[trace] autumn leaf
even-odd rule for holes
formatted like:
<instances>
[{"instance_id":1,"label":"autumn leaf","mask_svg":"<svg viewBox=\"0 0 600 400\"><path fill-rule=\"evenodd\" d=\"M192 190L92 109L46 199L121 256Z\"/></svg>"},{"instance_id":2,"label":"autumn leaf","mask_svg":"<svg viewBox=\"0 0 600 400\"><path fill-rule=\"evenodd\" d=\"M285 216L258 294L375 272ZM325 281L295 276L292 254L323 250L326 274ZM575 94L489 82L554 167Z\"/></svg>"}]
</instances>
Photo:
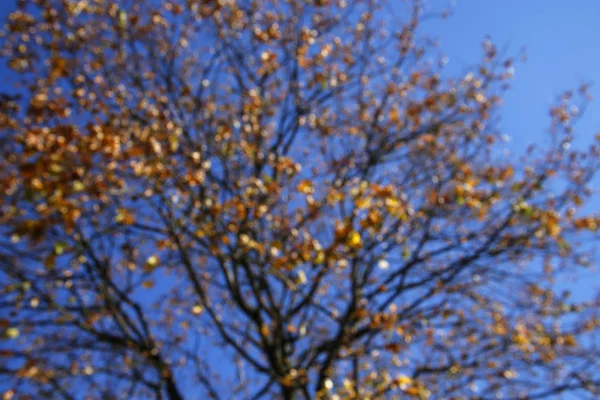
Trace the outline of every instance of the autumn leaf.
<instances>
[{"instance_id":1,"label":"autumn leaf","mask_svg":"<svg viewBox=\"0 0 600 400\"><path fill-rule=\"evenodd\" d=\"M313 183L309 180L303 180L298 184L297 188L300 193L306 194L310 194L314 193L314 187Z\"/></svg>"},{"instance_id":2,"label":"autumn leaf","mask_svg":"<svg viewBox=\"0 0 600 400\"><path fill-rule=\"evenodd\" d=\"M203 312L204 308L200 305L195 305L192 309L192 314L198 316L196 315L200 315Z\"/></svg>"},{"instance_id":3,"label":"autumn leaf","mask_svg":"<svg viewBox=\"0 0 600 400\"><path fill-rule=\"evenodd\" d=\"M118 212L115 218L116 223L117 222L122 223L125 225L131 225L135 223L135 217L129 210L121 208Z\"/></svg>"},{"instance_id":4,"label":"autumn leaf","mask_svg":"<svg viewBox=\"0 0 600 400\"><path fill-rule=\"evenodd\" d=\"M156 268L157 268L159 264L159 260L158 256L154 255L151 256L147 258L145 265L145 270L149 272L151 272Z\"/></svg>"},{"instance_id":5,"label":"autumn leaf","mask_svg":"<svg viewBox=\"0 0 600 400\"><path fill-rule=\"evenodd\" d=\"M360 235L357 231L353 230L349 232L347 236L346 243L349 247L356 250L362 247L362 239Z\"/></svg>"},{"instance_id":6,"label":"autumn leaf","mask_svg":"<svg viewBox=\"0 0 600 400\"><path fill-rule=\"evenodd\" d=\"M146 289L150 289L154 287L156 284L157 283L153 280L146 280L142 282L142 287Z\"/></svg>"},{"instance_id":7,"label":"autumn leaf","mask_svg":"<svg viewBox=\"0 0 600 400\"><path fill-rule=\"evenodd\" d=\"M15 339L19 337L20 333L19 329L15 327L9 327L5 329L4 330L2 336L7 339Z\"/></svg>"}]
</instances>

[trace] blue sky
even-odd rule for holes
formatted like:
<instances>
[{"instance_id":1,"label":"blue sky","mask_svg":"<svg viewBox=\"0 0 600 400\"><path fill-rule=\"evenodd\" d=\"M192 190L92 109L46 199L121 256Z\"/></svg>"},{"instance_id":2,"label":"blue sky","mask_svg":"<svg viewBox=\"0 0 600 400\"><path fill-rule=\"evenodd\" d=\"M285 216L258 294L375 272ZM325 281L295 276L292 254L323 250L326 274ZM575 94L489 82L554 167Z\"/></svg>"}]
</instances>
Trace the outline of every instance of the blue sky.
<instances>
[{"instance_id":1,"label":"blue sky","mask_svg":"<svg viewBox=\"0 0 600 400\"><path fill-rule=\"evenodd\" d=\"M424 27L426 31L440 38L442 48L449 57L449 70L460 71L465 67L476 62L480 56L482 39L488 34L498 46L508 45L510 53L516 53L522 48L526 48L527 62L516 64L516 75L512 89L506 94L501 126L513 137L511 148L515 150L522 148L528 143L541 140L548 121L548 109L552 100L564 90L575 87L583 81L596 82L591 91L596 99L590 106L578 130L580 137L592 138L600 129L600 39L598 28L600 17L600 0L455 0L453 16L444 22L430 21ZM16 0L1 0L0 5L0 17L4 18L9 12L15 9ZM448 0L426 0L429 8L438 9L448 4ZM0 88L8 84L5 64L0 66Z\"/></svg>"},{"instance_id":2,"label":"blue sky","mask_svg":"<svg viewBox=\"0 0 600 400\"><path fill-rule=\"evenodd\" d=\"M600 46L598 26L600 19L600 0L456 0L453 16L444 22L429 24L426 28L440 38L442 48L449 57L451 69L461 69L479 58L482 38L487 34L500 47L509 46L509 53L515 53L525 47L527 58L526 63L517 63L515 78L512 89L505 96L502 117L502 126L513 139L510 147L514 149L522 148L528 143L541 140L548 122L548 109L553 99L564 90L577 87L583 80L595 83L591 91L596 100L591 103L577 131L582 140L588 142L600 128ZM447 0L428 0L431 7L445 4Z\"/></svg>"},{"instance_id":3,"label":"blue sky","mask_svg":"<svg viewBox=\"0 0 600 400\"><path fill-rule=\"evenodd\" d=\"M512 152L519 153L527 144L543 142L545 131L549 123L548 110L553 100L564 90L576 87L584 81L591 81L593 85L591 91L595 98L576 130L580 143L589 143L600 129L600 0L456 0L452 18L442 22L428 22L424 28L429 33L440 38L443 51L449 58L450 71L461 71L469 65L477 62L481 54L481 41L487 34L500 47L508 44L510 53L516 53L522 48L526 48L527 62L517 64L513 86L504 98L501 128L513 138L509 145ZM16 0L0 0L0 18L4 19L9 12L15 9ZM0 91L11 86L5 65L0 65ZM430 6L434 8L447 4L447 0L429 0ZM588 285L581 285L580 292L590 293ZM598 199L591 207L600 208Z\"/></svg>"},{"instance_id":4,"label":"blue sky","mask_svg":"<svg viewBox=\"0 0 600 400\"><path fill-rule=\"evenodd\" d=\"M600 0L455 0L451 17L444 21L431 21L426 23L424 30L440 39L442 49L449 58L449 71L462 71L466 66L476 63L480 56L482 39L488 34L499 47L508 46L510 54L515 54L522 48L526 48L527 62L516 64L516 74L512 89L505 95L501 126L513 139L509 147L516 153L530 143L543 140L548 121L548 110L552 100L563 91L577 86L585 80L594 83L591 92L596 100L591 103L577 130L581 142L589 142L600 129L600 44L598 30L600 18ZM2 0L0 4L0 15L2 19L15 8L16 0ZM5 65L0 65L0 88L10 86ZM426 0L429 8L440 9L448 4L448 0Z\"/></svg>"},{"instance_id":5,"label":"blue sky","mask_svg":"<svg viewBox=\"0 0 600 400\"><path fill-rule=\"evenodd\" d=\"M516 70L511 89L504 96L500 127L512 138L508 146L512 154L521 154L529 144L535 143L543 147L549 122L548 111L553 101L565 90L574 89L584 81L593 83L590 92L594 97L575 129L575 146L583 146L592 142L600 129L600 21L600 0L456 0L452 17L445 21L430 23L424 28L440 39L442 49L449 58L450 71L461 71L467 66L476 62L481 57L481 41L487 34L501 49L505 44L513 55L524 47L527 61L515 65ZM596 270L590 270L574 285L570 285L576 297L588 297L593 290L600 290ZM595 183L596 196L594 201L586 207L587 212L600 210L600 180L596 176ZM429 0L430 7L435 8L446 4L447 0Z\"/></svg>"}]
</instances>

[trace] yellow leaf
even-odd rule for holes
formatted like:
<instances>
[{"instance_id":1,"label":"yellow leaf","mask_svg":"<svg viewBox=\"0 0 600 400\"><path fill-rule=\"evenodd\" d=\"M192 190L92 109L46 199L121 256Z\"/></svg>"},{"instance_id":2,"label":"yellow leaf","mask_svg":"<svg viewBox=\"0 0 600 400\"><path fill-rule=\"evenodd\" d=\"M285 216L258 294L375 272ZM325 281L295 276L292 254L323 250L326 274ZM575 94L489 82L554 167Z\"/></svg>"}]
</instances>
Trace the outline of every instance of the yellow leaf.
<instances>
[{"instance_id":1,"label":"yellow leaf","mask_svg":"<svg viewBox=\"0 0 600 400\"><path fill-rule=\"evenodd\" d=\"M411 385L413 381L412 378L409 377L405 375L400 375L395 379L395 383L400 386L406 386Z\"/></svg>"},{"instance_id":2,"label":"yellow leaf","mask_svg":"<svg viewBox=\"0 0 600 400\"><path fill-rule=\"evenodd\" d=\"M404 247L402 251L402 256L404 260L408 260L410 258L411 254L410 250L406 247Z\"/></svg>"},{"instance_id":3,"label":"yellow leaf","mask_svg":"<svg viewBox=\"0 0 600 400\"><path fill-rule=\"evenodd\" d=\"M34 108L40 109L44 107L47 103L48 101L48 97L46 93L37 93L32 99L31 103Z\"/></svg>"},{"instance_id":4,"label":"yellow leaf","mask_svg":"<svg viewBox=\"0 0 600 400\"><path fill-rule=\"evenodd\" d=\"M115 218L115 222L122 223L126 225L132 225L135 221L135 217L129 210L123 208L119 209Z\"/></svg>"},{"instance_id":5,"label":"yellow leaf","mask_svg":"<svg viewBox=\"0 0 600 400\"><path fill-rule=\"evenodd\" d=\"M304 194L312 194L314 191L314 187L313 183L309 180L302 180L298 185L297 187L298 191Z\"/></svg>"},{"instance_id":6,"label":"yellow leaf","mask_svg":"<svg viewBox=\"0 0 600 400\"><path fill-rule=\"evenodd\" d=\"M518 334L513 337L513 342L517 344L518 345L527 345L530 343L528 337L523 334Z\"/></svg>"},{"instance_id":7,"label":"yellow leaf","mask_svg":"<svg viewBox=\"0 0 600 400\"><path fill-rule=\"evenodd\" d=\"M119 22L121 29L125 29L127 25L127 14L125 11L121 10L118 12Z\"/></svg>"},{"instance_id":8,"label":"yellow leaf","mask_svg":"<svg viewBox=\"0 0 600 400\"><path fill-rule=\"evenodd\" d=\"M157 256L155 255L153 255L149 257L146 262L146 269L147 271L151 271L155 269L158 265L159 264L159 260Z\"/></svg>"},{"instance_id":9,"label":"yellow leaf","mask_svg":"<svg viewBox=\"0 0 600 400\"><path fill-rule=\"evenodd\" d=\"M151 280L147 280L143 282L142 285L144 288L149 289L153 288L155 286L155 282Z\"/></svg>"},{"instance_id":10,"label":"yellow leaf","mask_svg":"<svg viewBox=\"0 0 600 400\"><path fill-rule=\"evenodd\" d=\"M371 199L370 197L366 197L364 198L360 198L355 201L355 204L357 208L361 209L365 209L371 206Z\"/></svg>"},{"instance_id":11,"label":"yellow leaf","mask_svg":"<svg viewBox=\"0 0 600 400\"><path fill-rule=\"evenodd\" d=\"M4 332L3 336L6 338L11 339L16 339L18 336L19 338L20 333L19 329L15 327L8 327Z\"/></svg>"},{"instance_id":12,"label":"yellow leaf","mask_svg":"<svg viewBox=\"0 0 600 400\"><path fill-rule=\"evenodd\" d=\"M564 345L568 347L573 347L577 346L577 342L574 336L569 334L570 335L567 335L562 338L563 340Z\"/></svg>"},{"instance_id":13,"label":"yellow leaf","mask_svg":"<svg viewBox=\"0 0 600 400\"><path fill-rule=\"evenodd\" d=\"M192 314L196 315L200 315L203 311L203 307L202 306L198 304L199 305L195 305L192 309Z\"/></svg>"},{"instance_id":14,"label":"yellow leaf","mask_svg":"<svg viewBox=\"0 0 600 400\"><path fill-rule=\"evenodd\" d=\"M314 263L317 264L322 264L325 260L325 254L323 251L319 251L316 256L314 260Z\"/></svg>"},{"instance_id":15,"label":"yellow leaf","mask_svg":"<svg viewBox=\"0 0 600 400\"><path fill-rule=\"evenodd\" d=\"M61 255L64 253L66 246L67 245L63 242L57 242L55 245L54 249L54 253L57 255Z\"/></svg>"},{"instance_id":16,"label":"yellow leaf","mask_svg":"<svg viewBox=\"0 0 600 400\"><path fill-rule=\"evenodd\" d=\"M268 325L263 323L261 326L260 331L261 335L265 337L269 335L270 334L270 330L268 326Z\"/></svg>"},{"instance_id":17,"label":"yellow leaf","mask_svg":"<svg viewBox=\"0 0 600 400\"><path fill-rule=\"evenodd\" d=\"M511 369L504 371L503 374L504 378L508 379L512 379L516 377L517 375L517 373L513 370L509 370Z\"/></svg>"},{"instance_id":18,"label":"yellow leaf","mask_svg":"<svg viewBox=\"0 0 600 400\"><path fill-rule=\"evenodd\" d=\"M359 249L362 245L362 239L359 233L353 230L353 231L349 232L346 243L350 248L355 249Z\"/></svg>"},{"instance_id":19,"label":"yellow leaf","mask_svg":"<svg viewBox=\"0 0 600 400\"><path fill-rule=\"evenodd\" d=\"M548 218L545 222L545 226L547 234L554 238L555 238L560 234L561 230L557 220L553 218Z\"/></svg>"},{"instance_id":20,"label":"yellow leaf","mask_svg":"<svg viewBox=\"0 0 600 400\"><path fill-rule=\"evenodd\" d=\"M398 199L393 197L389 197L385 199L385 204L388 208L388 210L398 208L400 205L400 203Z\"/></svg>"},{"instance_id":21,"label":"yellow leaf","mask_svg":"<svg viewBox=\"0 0 600 400\"><path fill-rule=\"evenodd\" d=\"M413 396L418 396L420 391L419 390L418 388L414 387L410 387L405 390L406 395L407 394Z\"/></svg>"},{"instance_id":22,"label":"yellow leaf","mask_svg":"<svg viewBox=\"0 0 600 400\"><path fill-rule=\"evenodd\" d=\"M72 185L74 193L75 192L80 192L84 190L85 189L85 185L80 181L74 181Z\"/></svg>"},{"instance_id":23,"label":"yellow leaf","mask_svg":"<svg viewBox=\"0 0 600 400\"><path fill-rule=\"evenodd\" d=\"M34 297L30 301L30 306L33 308L37 308L39 305L39 299Z\"/></svg>"},{"instance_id":24,"label":"yellow leaf","mask_svg":"<svg viewBox=\"0 0 600 400\"><path fill-rule=\"evenodd\" d=\"M307 278L305 272L301 270L300 270L297 272L296 281L297 284L303 284L307 282Z\"/></svg>"},{"instance_id":25,"label":"yellow leaf","mask_svg":"<svg viewBox=\"0 0 600 400\"><path fill-rule=\"evenodd\" d=\"M52 163L49 167L49 171L54 174L58 174L62 172L64 169L61 165L56 163Z\"/></svg>"}]
</instances>

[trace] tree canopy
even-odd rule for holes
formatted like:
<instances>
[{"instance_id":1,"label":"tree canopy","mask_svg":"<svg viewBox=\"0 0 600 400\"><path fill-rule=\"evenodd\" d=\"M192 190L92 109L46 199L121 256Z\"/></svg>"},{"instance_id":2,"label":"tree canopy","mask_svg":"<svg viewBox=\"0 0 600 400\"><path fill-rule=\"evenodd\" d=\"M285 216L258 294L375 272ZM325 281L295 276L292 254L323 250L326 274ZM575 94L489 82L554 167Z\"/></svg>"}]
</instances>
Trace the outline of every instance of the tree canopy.
<instances>
[{"instance_id":1,"label":"tree canopy","mask_svg":"<svg viewBox=\"0 0 600 400\"><path fill-rule=\"evenodd\" d=\"M467 399L553 399L566 392L593 399L600 394L599 301L593 294L577 300L559 287L560 280L592 266L600 216L586 213L591 181L599 166L598 137L588 149L573 147L574 125L587 101L586 86L560 96L550 111L547 141L516 158L501 155L503 133L498 127L502 94L511 79L514 60L486 39L479 64L459 75L444 71L443 52L418 29L423 19L445 16L425 9L420 1L335 0L20 0L1 34L0 52L17 79L0 93L0 385L3 399Z\"/></svg>"}]
</instances>

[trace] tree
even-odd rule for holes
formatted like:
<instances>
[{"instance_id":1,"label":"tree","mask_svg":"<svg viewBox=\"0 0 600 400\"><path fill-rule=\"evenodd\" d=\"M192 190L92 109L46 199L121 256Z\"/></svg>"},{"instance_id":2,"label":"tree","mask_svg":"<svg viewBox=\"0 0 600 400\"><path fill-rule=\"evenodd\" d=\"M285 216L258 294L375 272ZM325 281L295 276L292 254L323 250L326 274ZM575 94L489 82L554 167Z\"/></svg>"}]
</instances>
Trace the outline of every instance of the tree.
<instances>
[{"instance_id":1,"label":"tree","mask_svg":"<svg viewBox=\"0 0 600 400\"><path fill-rule=\"evenodd\" d=\"M0 378L4 399L214 399L555 398L565 392L596 398L600 392L597 299L574 300L556 284L593 263L593 244L600 219L582 208L592 195L589 184L599 166L597 144L584 151L569 147L586 89L563 95L552 109L547 144L517 160L500 155L501 134L496 125L502 93L510 80L513 61L486 40L480 65L461 77L444 72L441 53L417 29L426 15L419 1L337 0L23 0L8 18L2 41L2 56L18 79L2 96L0 119Z\"/></svg>"}]
</instances>

